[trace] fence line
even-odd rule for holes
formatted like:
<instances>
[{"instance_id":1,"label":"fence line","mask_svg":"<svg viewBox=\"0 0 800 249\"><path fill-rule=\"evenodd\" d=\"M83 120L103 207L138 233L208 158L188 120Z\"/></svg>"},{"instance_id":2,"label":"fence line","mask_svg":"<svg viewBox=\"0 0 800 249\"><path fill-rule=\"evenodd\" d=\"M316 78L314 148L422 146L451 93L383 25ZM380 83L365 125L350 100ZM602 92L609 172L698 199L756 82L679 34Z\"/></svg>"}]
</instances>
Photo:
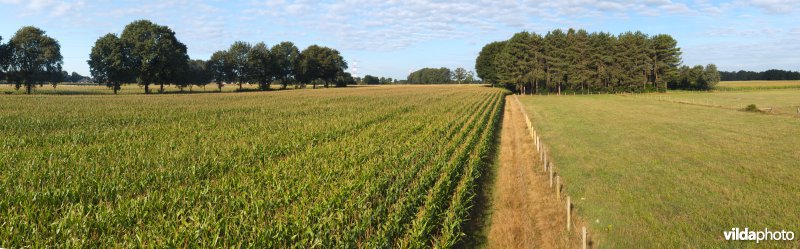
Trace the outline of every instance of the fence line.
<instances>
[{"instance_id":1,"label":"fence line","mask_svg":"<svg viewBox=\"0 0 800 249\"><path fill-rule=\"evenodd\" d=\"M549 184L550 188L555 188L556 198L557 203L561 201L562 189L567 187L563 182L563 180L557 172L552 159L548 160L548 154L546 149L538 132L534 129L533 124L518 97L514 95L515 102L522 112L525 119L526 125L529 130L536 149L542 162L543 172L549 175ZM573 232L571 229L572 217L574 212L572 209L574 205L573 204L570 196L567 194L565 199L566 201L565 209L566 217L566 229L568 233ZM580 231L576 231L581 238L581 248L586 249L590 240L586 226L582 226Z\"/></svg>"}]
</instances>

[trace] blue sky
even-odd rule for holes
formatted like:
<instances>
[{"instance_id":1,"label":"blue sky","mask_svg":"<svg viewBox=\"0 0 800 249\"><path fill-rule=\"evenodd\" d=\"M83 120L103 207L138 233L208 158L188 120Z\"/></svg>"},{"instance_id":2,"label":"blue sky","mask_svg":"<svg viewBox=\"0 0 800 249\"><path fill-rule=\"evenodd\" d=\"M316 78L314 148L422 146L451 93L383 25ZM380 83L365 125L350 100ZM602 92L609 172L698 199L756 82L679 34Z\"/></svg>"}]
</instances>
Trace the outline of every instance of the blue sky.
<instances>
[{"instance_id":1,"label":"blue sky","mask_svg":"<svg viewBox=\"0 0 800 249\"><path fill-rule=\"evenodd\" d=\"M120 33L126 24L136 19L146 19L171 27L188 47L192 59L207 59L214 51L227 48L233 41L266 42L269 46L282 41L294 41L301 50L312 43L337 48L359 75L369 74L404 79L410 71L425 67L462 67L474 71L474 60L483 45L492 41L507 39L514 33L524 30L541 33L558 28L583 28L589 31L604 31L614 33L639 30L649 34L669 33L677 39L682 50L684 65L715 63L722 70L763 70L773 68L800 71L800 0L680 1L662 0L624 1L604 0L525 1L483 0L478 1L376 0L326 1L231 1L211 0L107 1L0 0L0 34L6 42L20 26L31 25L39 27L61 42L65 69L87 75L89 71L86 61L94 41L105 33Z\"/></svg>"}]
</instances>

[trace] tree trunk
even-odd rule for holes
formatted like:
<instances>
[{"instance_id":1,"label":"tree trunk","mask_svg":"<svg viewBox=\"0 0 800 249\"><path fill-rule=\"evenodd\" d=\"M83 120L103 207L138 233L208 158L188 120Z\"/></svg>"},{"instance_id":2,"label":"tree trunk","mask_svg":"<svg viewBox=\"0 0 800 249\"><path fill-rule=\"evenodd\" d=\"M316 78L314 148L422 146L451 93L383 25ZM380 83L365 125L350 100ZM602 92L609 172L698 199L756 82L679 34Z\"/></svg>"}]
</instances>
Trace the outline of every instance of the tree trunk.
<instances>
[{"instance_id":1,"label":"tree trunk","mask_svg":"<svg viewBox=\"0 0 800 249\"><path fill-rule=\"evenodd\" d=\"M159 93L164 93L164 84L162 83L160 83L160 88Z\"/></svg>"},{"instance_id":2,"label":"tree trunk","mask_svg":"<svg viewBox=\"0 0 800 249\"><path fill-rule=\"evenodd\" d=\"M113 91L115 95L117 94L119 89L119 85L118 83L114 83L113 86Z\"/></svg>"},{"instance_id":3,"label":"tree trunk","mask_svg":"<svg viewBox=\"0 0 800 249\"><path fill-rule=\"evenodd\" d=\"M147 84L144 84L145 88L145 94L149 94L150 93L149 88L149 83L145 83Z\"/></svg>"},{"instance_id":4,"label":"tree trunk","mask_svg":"<svg viewBox=\"0 0 800 249\"><path fill-rule=\"evenodd\" d=\"M26 90L27 94L32 94L33 84L29 84L31 83L27 84L26 85Z\"/></svg>"}]
</instances>

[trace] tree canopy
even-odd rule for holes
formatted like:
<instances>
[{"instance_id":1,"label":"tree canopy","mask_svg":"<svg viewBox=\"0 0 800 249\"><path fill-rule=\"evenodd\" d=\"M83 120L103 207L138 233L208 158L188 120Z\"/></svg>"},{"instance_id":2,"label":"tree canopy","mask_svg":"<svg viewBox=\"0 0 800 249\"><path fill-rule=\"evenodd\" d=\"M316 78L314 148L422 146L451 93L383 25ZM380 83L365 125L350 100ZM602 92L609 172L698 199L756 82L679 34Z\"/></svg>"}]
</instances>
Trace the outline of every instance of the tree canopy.
<instances>
[{"instance_id":1,"label":"tree canopy","mask_svg":"<svg viewBox=\"0 0 800 249\"><path fill-rule=\"evenodd\" d=\"M330 83L334 83L336 77L341 75L348 66L346 62L341 56L337 50L316 45L311 45L299 54L297 66L295 69L297 79L306 82L311 82L316 88L316 82L323 82L326 88Z\"/></svg>"},{"instance_id":2,"label":"tree canopy","mask_svg":"<svg viewBox=\"0 0 800 249\"><path fill-rule=\"evenodd\" d=\"M275 45L269 50L272 56L273 72L276 79L282 86L285 89L287 85L294 80L294 72L300 52L298 48L291 42L286 42L286 41Z\"/></svg>"},{"instance_id":3,"label":"tree canopy","mask_svg":"<svg viewBox=\"0 0 800 249\"><path fill-rule=\"evenodd\" d=\"M442 84L451 83L452 79L452 73L450 69L443 67L438 69L434 68L423 68L413 72L409 74L407 78L407 82L411 84Z\"/></svg>"},{"instance_id":4,"label":"tree canopy","mask_svg":"<svg viewBox=\"0 0 800 249\"><path fill-rule=\"evenodd\" d=\"M90 67L90 71L96 82L104 84L113 90L115 94L121 89L121 83L133 81L132 66L126 54L126 48L120 39L114 34L107 34L96 41L91 51L88 63Z\"/></svg>"},{"instance_id":5,"label":"tree canopy","mask_svg":"<svg viewBox=\"0 0 800 249\"><path fill-rule=\"evenodd\" d=\"M120 40L125 48L126 56L130 63L131 71L137 82L145 86L145 92L149 94L149 84L159 84L161 87L160 91L163 92L163 86L170 83L178 80L180 71L188 61L187 48L184 44L177 40L174 32L168 27L155 24L147 20L138 20L127 25L120 36Z\"/></svg>"},{"instance_id":6,"label":"tree canopy","mask_svg":"<svg viewBox=\"0 0 800 249\"><path fill-rule=\"evenodd\" d=\"M16 89L24 85L28 94L32 93L33 88L38 84L49 82L57 83L62 77L62 62L63 58L60 52L60 46L58 41L46 35L44 31L38 28L30 26L26 26L18 30L6 46L2 49L6 68L8 69L7 76L10 81L14 82Z\"/></svg>"},{"instance_id":7,"label":"tree canopy","mask_svg":"<svg viewBox=\"0 0 800 249\"><path fill-rule=\"evenodd\" d=\"M497 67L495 63L500 61L495 59L505 46L505 41L499 41L490 43L484 46L476 59L475 65L477 76L493 86L498 82L497 71L496 72Z\"/></svg>"},{"instance_id":8,"label":"tree canopy","mask_svg":"<svg viewBox=\"0 0 800 249\"><path fill-rule=\"evenodd\" d=\"M486 44L476 60L476 71L481 78L490 83L499 82L529 93L548 92L561 93L562 91L585 92L663 91L667 89L669 81L676 77L677 68L681 63L681 52L672 36L664 34L652 36L639 32L626 32L616 36L601 32L590 33L584 30L570 29L566 31L556 29L543 35L527 32L521 32L514 35L508 40Z\"/></svg>"}]
</instances>

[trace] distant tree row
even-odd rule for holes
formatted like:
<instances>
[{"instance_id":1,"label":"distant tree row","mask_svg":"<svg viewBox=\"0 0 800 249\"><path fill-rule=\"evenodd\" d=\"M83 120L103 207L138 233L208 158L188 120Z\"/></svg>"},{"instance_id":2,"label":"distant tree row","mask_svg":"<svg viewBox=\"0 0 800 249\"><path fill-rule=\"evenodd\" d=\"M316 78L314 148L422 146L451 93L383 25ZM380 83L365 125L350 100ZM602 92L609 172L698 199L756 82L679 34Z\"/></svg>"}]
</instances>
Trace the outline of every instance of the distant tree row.
<instances>
[{"instance_id":1,"label":"distant tree row","mask_svg":"<svg viewBox=\"0 0 800 249\"><path fill-rule=\"evenodd\" d=\"M520 92L538 93L542 92L559 93L563 91L582 92L630 92L665 91L669 86L668 82L677 80L678 67L681 63L681 52L676 40L669 35L663 34L652 36L639 32L626 32L616 36L609 33L600 32L588 33L587 31L570 29L565 32L557 28L544 35L528 32L519 32L508 40L496 42L485 45L476 60L476 71L481 79L492 84L500 83L510 86Z\"/></svg>"},{"instance_id":2,"label":"distant tree row","mask_svg":"<svg viewBox=\"0 0 800 249\"><path fill-rule=\"evenodd\" d=\"M741 70L737 72L732 71L728 72L724 71L720 72L722 81L739 81L762 80L800 80L800 72L772 69L765 71L761 72L747 71Z\"/></svg>"},{"instance_id":3,"label":"distant tree row","mask_svg":"<svg viewBox=\"0 0 800 249\"><path fill-rule=\"evenodd\" d=\"M19 89L24 86L27 93L31 93L36 85L42 85L45 83L50 83L54 86L63 79L62 67L63 59L58 41L46 35L44 31L35 27L30 26L26 26L17 31L7 44L2 44L2 37L0 37L0 80L4 79L14 84L15 88Z\"/></svg>"},{"instance_id":4,"label":"distant tree row","mask_svg":"<svg viewBox=\"0 0 800 249\"><path fill-rule=\"evenodd\" d=\"M720 75L715 64L709 64L705 67L698 65L693 67L683 66L679 68L677 73L668 83L669 89L696 90L712 90L720 80Z\"/></svg>"},{"instance_id":5,"label":"distant tree row","mask_svg":"<svg viewBox=\"0 0 800 249\"><path fill-rule=\"evenodd\" d=\"M398 83L398 79L392 79L391 77L387 78L383 77L379 77L370 75L366 75L362 78L356 79L356 81L362 84L372 85L383 84L394 84Z\"/></svg>"},{"instance_id":6,"label":"distant tree row","mask_svg":"<svg viewBox=\"0 0 800 249\"><path fill-rule=\"evenodd\" d=\"M194 85L203 87L214 81L220 90L227 83L236 83L241 90L244 83L256 83L261 90L268 90L273 82L277 82L285 88L290 82L303 87L306 83L330 85L343 86L355 83L354 79L345 71L347 64L337 50L329 48L313 45L300 52L292 42L282 42L270 48L262 42L254 45L240 41L233 43L229 49L215 52L208 61L198 60L189 60L185 45L176 39L175 34L170 28L158 25L146 20L140 20L127 25L119 37L114 34L108 34L98 39L93 48L88 62L93 76L98 81L117 91L122 83L135 82L144 86L146 94L150 92L149 88L150 84L159 84L161 93L165 84L174 84L181 89Z\"/></svg>"},{"instance_id":7,"label":"distant tree row","mask_svg":"<svg viewBox=\"0 0 800 249\"><path fill-rule=\"evenodd\" d=\"M460 67L453 70L443 67L439 68L426 68L420 69L409 74L405 83L414 84L442 84L455 83L459 84L470 83L477 83L473 72Z\"/></svg>"}]
</instances>

